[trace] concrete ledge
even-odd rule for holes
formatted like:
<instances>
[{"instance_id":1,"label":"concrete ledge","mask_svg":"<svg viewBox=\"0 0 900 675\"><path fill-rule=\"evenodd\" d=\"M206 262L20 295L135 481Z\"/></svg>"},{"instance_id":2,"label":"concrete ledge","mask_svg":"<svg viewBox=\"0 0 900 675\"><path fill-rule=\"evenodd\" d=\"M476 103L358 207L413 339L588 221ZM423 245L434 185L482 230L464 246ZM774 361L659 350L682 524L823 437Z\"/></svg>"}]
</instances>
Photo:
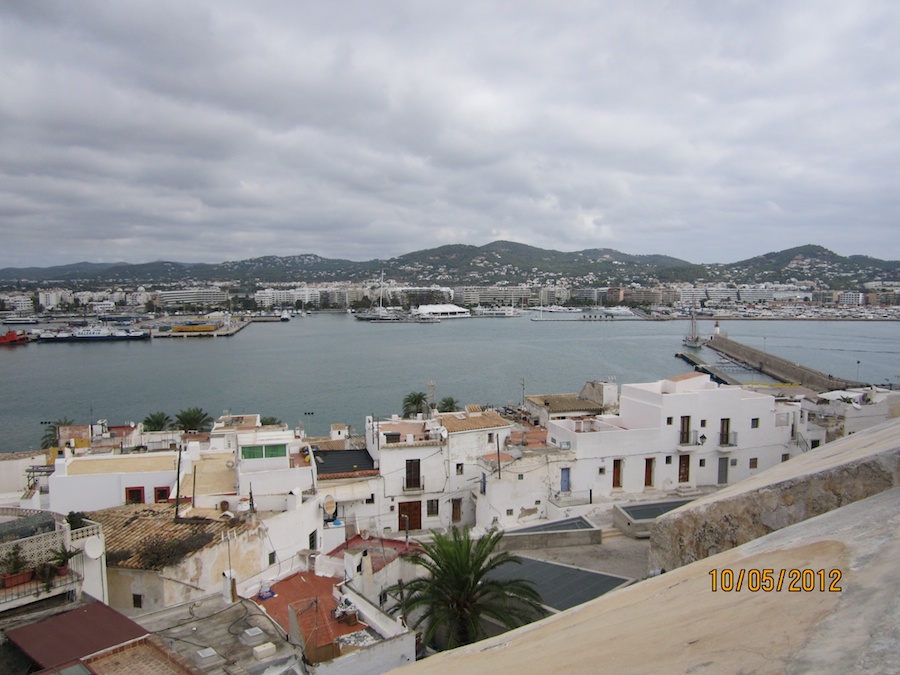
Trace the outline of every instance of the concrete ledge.
<instances>
[{"instance_id":1,"label":"concrete ledge","mask_svg":"<svg viewBox=\"0 0 900 675\"><path fill-rule=\"evenodd\" d=\"M555 547L578 546L602 543L602 533L600 529L580 529L576 530L522 533L506 532L495 550L499 551L528 550L534 550Z\"/></svg>"},{"instance_id":2,"label":"concrete ledge","mask_svg":"<svg viewBox=\"0 0 900 675\"><path fill-rule=\"evenodd\" d=\"M735 547L775 531L900 485L900 422L894 421L844 438L799 456L748 479L661 516L651 528L650 570L670 570Z\"/></svg>"}]
</instances>

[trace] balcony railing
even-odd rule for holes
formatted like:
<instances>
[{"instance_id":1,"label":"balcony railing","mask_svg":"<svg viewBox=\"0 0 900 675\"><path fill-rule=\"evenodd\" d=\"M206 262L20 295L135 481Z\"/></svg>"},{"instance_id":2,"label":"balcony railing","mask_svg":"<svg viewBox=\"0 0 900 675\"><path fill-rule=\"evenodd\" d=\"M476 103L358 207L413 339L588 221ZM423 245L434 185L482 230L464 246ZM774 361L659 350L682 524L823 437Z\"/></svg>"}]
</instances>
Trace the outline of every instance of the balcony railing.
<instances>
[{"instance_id":1,"label":"balcony railing","mask_svg":"<svg viewBox=\"0 0 900 675\"><path fill-rule=\"evenodd\" d=\"M404 476L403 485L403 492L420 492L424 491L424 476Z\"/></svg>"},{"instance_id":2,"label":"balcony railing","mask_svg":"<svg viewBox=\"0 0 900 675\"><path fill-rule=\"evenodd\" d=\"M719 446L724 447L736 447L738 444L738 437L737 432L734 431L726 433L719 433Z\"/></svg>"},{"instance_id":3,"label":"balcony railing","mask_svg":"<svg viewBox=\"0 0 900 675\"><path fill-rule=\"evenodd\" d=\"M696 446L701 445L706 441L706 436L704 435L701 440L699 432L695 430L694 431L682 432L679 433L679 445L684 446Z\"/></svg>"}]
</instances>

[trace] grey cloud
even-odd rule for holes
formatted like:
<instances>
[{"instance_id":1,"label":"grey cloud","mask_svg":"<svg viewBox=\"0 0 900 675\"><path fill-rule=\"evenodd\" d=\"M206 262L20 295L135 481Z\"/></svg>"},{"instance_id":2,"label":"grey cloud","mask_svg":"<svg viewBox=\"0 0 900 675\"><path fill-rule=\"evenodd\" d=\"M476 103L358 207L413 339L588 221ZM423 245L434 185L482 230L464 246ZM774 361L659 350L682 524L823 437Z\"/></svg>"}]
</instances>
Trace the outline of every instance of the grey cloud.
<instances>
[{"instance_id":1,"label":"grey cloud","mask_svg":"<svg viewBox=\"0 0 900 675\"><path fill-rule=\"evenodd\" d=\"M631 253L665 253L698 262L729 261L805 243L820 243L846 255L860 253L897 260L895 177L898 173L898 51L892 48L900 10L885 2L681 3L662 2L378 3L355 1L340 4L132 1L121 3L4 3L0 13L0 232L4 240L0 266L67 263L79 259L143 261L162 258L208 262L259 255L305 253L357 259L383 258L446 243L484 244L499 237L564 250L610 246ZM754 237L736 249L732 239L753 229Z\"/></svg>"}]
</instances>

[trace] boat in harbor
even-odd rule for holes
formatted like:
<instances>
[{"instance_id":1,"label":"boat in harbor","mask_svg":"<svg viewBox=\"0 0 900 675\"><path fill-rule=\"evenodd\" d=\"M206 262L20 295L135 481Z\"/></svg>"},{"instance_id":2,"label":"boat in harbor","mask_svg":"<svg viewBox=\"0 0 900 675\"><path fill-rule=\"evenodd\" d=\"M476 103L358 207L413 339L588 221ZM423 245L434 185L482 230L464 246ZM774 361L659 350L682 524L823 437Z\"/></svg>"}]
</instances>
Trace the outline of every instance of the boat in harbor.
<instances>
[{"instance_id":1,"label":"boat in harbor","mask_svg":"<svg viewBox=\"0 0 900 675\"><path fill-rule=\"evenodd\" d=\"M128 328L111 329L105 326L95 325L90 325L85 327L80 327L73 330L66 329L43 331L38 334L38 341L43 342L90 342L113 341L128 341L145 340L150 338L150 332L142 329Z\"/></svg>"},{"instance_id":2,"label":"boat in harbor","mask_svg":"<svg viewBox=\"0 0 900 675\"><path fill-rule=\"evenodd\" d=\"M691 315L691 324L690 333L683 338L683 343L686 347L693 348L699 348L704 345L704 341L700 336L695 313L692 310Z\"/></svg>"},{"instance_id":3,"label":"boat in harbor","mask_svg":"<svg viewBox=\"0 0 900 675\"><path fill-rule=\"evenodd\" d=\"M3 318L2 323L5 325L35 325L39 323L38 317L32 316L8 316Z\"/></svg>"},{"instance_id":4,"label":"boat in harbor","mask_svg":"<svg viewBox=\"0 0 900 675\"><path fill-rule=\"evenodd\" d=\"M478 306L473 308L471 313L473 317L492 318L510 318L522 316L522 312L516 308L511 306L493 307L484 307Z\"/></svg>"},{"instance_id":5,"label":"boat in harbor","mask_svg":"<svg viewBox=\"0 0 900 675\"><path fill-rule=\"evenodd\" d=\"M28 341L28 336L24 333L14 330L10 330L6 333L0 336L0 346L13 346L26 344Z\"/></svg>"}]
</instances>

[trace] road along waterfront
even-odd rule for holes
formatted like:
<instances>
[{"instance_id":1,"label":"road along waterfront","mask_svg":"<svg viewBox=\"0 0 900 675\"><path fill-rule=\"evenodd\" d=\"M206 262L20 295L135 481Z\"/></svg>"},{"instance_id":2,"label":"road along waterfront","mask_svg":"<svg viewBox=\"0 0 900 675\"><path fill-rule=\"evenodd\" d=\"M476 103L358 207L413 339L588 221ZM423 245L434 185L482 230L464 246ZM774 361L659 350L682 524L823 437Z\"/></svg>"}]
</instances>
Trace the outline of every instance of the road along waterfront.
<instances>
[{"instance_id":1,"label":"road along waterfront","mask_svg":"<svg viewBox=\"0 0 900 675\"><path fill-rule=\"evenodd\" d=\"M525 394L577 392L586 380L614 379L621 384L652 381L691 370L688 364L676 359L687 324L682 321L606 321L530 322L526 316L501 320L467 319L434 324L358 322L349 315L321 313L285 322L254 323L228 339L156 340L98 344L29 345L0 352L0 451L11 452L38 448L43 431L42 422L67 417L79 423L105 418L112 423L138 422L150 413L161 410L172 416L186 407L199 406L211 414L253 412L274 416L294 426L302 422L310 434L327 434L330 423L343 422L360 431L366 415L386 416L400 412L403 397L411 391L423 391L436 400L452 396L462 404L519 404ZM900 323L883 321L745 321L721 321L721 330L739 342L838 377L883 385L900 383ZM713 321L699 321L701 336L713 333ZM706 362L715 363L720 357L705 348L700 351ZM747 372L745 382L758 376Z\"/></svg>"}]
</instances>

